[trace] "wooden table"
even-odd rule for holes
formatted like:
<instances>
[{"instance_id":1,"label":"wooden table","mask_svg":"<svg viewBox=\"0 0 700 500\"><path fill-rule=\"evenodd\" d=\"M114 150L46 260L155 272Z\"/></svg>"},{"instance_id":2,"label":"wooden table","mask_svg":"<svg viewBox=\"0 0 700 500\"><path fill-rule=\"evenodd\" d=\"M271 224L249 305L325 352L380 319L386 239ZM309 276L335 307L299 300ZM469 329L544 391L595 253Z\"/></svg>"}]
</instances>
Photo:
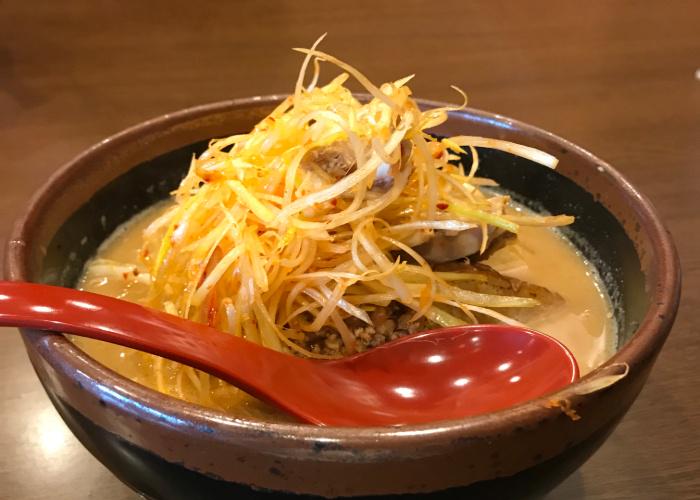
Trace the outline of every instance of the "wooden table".
<instances>
[{"instance_id":1,"label":"wooden table","mask_svg":"<svg viewBox=\"0 0 700 500\"><path fill-rule=\"evenodd\" d=\"M683 265L685 285L682 307L672 334L643 393L615 433L589 462L549 495L549 499L699 498L700 494L700 240L700 22L700 2L590 2L552 3L367 1L317 4L300 0L267 4L220 2L0 2L0 234L4 235L28 198L56 168L89 145L134 123L178 108L235 97L282 92L291 90L301 58L289 48L308 45L323 32L330 32L322 47L359 67L377 83L416 72L415 94L430 99L457 100L448 84L455 84L468 91L473 105L539 125L584 146L614 165L653 200L677 241ZM83 449L58 418L31 370L18 336L7 328L0 337L0 497L20 499L125 499L137 497Z\"/></svg>"}]
</instances>

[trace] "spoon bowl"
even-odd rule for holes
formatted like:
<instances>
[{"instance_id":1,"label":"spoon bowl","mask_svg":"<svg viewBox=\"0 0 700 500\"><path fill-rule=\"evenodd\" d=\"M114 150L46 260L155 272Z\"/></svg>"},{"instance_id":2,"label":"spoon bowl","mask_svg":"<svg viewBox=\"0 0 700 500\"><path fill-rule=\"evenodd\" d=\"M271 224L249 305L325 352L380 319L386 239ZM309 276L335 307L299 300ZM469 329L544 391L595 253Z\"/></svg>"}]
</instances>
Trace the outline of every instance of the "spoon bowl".
<instances>
[{"instance_id":1,"label":"spoon bowl","mask_svg":"<svg viewBox=\"0 0 700 500\"><path fill-rule=\"evenodd\" d=\"M326 362L324 366L342 375L339 379L329 379L329 390L349 394L354 392L355 405L343 409L339 407L334 417L335 425L375 425L410 424L458 418L496 411L554 392L575 381L579 375L577 364L573 356L563 344L545 334L525 328L499 324L483 324L441 328L414 334L375 348L367 352L337 361Z\"/></svg>"},{"instance_id":2,"label":"spoon bowl","mask_svg":"<svg viewBox=\"0 0 700 500\"><path fill-rule=\"evenodd\" d=\"M506 325L468 325L437 329L411 335L356 355L332 361L312 361L283 354L191 321L125 301L83 291L32 283L0 282L0 325L28 327L69 333L114 343L165 357L207 372L227 381L307 422L321 425L352 426L399 425L452 419L499 410L558 390L578 379L578 367L572 354L557 340L535 331Z\"/></svg>"}]
</instances>

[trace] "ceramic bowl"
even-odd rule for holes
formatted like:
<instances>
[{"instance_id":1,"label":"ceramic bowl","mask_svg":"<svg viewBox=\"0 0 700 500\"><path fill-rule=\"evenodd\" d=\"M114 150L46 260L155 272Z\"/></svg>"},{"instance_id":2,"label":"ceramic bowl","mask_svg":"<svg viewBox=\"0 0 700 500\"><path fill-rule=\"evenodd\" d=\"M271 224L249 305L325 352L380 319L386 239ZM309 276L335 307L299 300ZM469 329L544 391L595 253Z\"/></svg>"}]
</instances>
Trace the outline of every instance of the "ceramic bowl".
<instances>
[{"instance_id":1,"label":"ceramic bowl","mask_svg":"<svg viewBox=\"0 0 700 500\"><path fill-rule=\"evenodd\" d=\"M22 330L28 355L53 404L82 443L121 480L150 498L264 497L282 492L330 497L434 493L452 497L521 497L549 490L586 460L612 431L638 395L671 328L679 301L680 277L677 257L671 239L648 200L611 166L581 148L546 131L497 115L469 109L454 113L435 133L477 135L505 139L541 149L561 158L557 172L498 151L481 150L481 172L525 199L538 200L542 209L577 215L571 235L586 257L596 262L614 303L620 334L618 351L609 362L556 395L491 414L459 420L396 428L339 428L241 420L154 392L130 381L97 363L60 335ZM168 114L129 129L97 144L57 171L32 200L10 237L6 268L7 278L73 286L85 262L115 227L154 202L165 197L181 178L193 152L203 151L209 139L248 130L276 106L279 95L221 102ZM589 381L620 370L628 365L628 375L606 389L584 394ZM576 420L548 402L562 400L580 418Z\"/></svg>"}]
</instances>

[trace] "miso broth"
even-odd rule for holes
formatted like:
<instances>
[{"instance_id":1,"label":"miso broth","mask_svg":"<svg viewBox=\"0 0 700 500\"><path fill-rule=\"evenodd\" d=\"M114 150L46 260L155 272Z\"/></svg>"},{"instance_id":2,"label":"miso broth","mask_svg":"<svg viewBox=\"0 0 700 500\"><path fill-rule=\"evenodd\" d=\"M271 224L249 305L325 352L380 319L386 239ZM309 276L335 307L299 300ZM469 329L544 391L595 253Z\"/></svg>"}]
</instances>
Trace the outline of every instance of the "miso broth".
<instances>
[{"instance_id":1,"label":"miso broth","mask_svg":"<svg viewBox=\"0 0 700 500\"><path fill-rule=\"evenodd\" d=\"M516 242L495 252L485 263L502 274L544 287L560 295L564 300L527 317L526 325L555 337L573 352L583 376L602 363L613 354L616 338L616 327L607 293L594 267L584 259L579 251L555 230L542 227L521 227ZM211 377L199 377L196 371L158 357L98 341L82 338L72 338L76 345L103 364L136 382L176 397L228 412L238 416L267 419L289 419L234 387ZM99 249L95 258L87 263L78 287L85 290L143 304L148 292L148 280L139 258L143 230L171 205L165 201L145 211L120 227ZM105 273L105 266L111 267L111 273Z\"/></svg>"}]
</instances>

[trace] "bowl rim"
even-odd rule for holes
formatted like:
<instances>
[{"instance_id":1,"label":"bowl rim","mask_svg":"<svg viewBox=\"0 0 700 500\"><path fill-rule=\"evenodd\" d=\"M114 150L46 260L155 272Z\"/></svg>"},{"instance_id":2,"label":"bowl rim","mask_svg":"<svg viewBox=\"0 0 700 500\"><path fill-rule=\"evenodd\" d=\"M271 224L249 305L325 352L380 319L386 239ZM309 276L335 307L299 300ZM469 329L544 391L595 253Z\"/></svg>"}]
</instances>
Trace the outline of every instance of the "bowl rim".
<instances>
[{"instance_id":1,"label":"bowl rim","mask_svg":"<svg viewBox=\"0 0 700 500\"><path fill-rule=\"evenodd\" d=\"M576 392L582 383L604 374L610 365L624 363L632 370L657 352L670 330L679 304L681 279L678 257L671 237L650 201L614 168L588 151L548 131L501 115L471 108L449 112L462 121L488 122L504 128L517 130L541 137L554 146L583 157L586 161L611 177L632 203L650 242L649 262L656 264L656 274L660 279L649 293L649 308L634 334L610 359L578 381L556 393L496 412L453 420L397 427L323 427L300 423L266 422L240 419L219 411L183 401L138 384L107 368L83 353L61 334L22 329L25 340L36 346L42 339L51 337L51 348L40 351L48 363L71 378L77 369L96 383L94 391L108 386L120 391L128 406L130 397L140 407L132 406L129 411L138 412L143 405L157 403L157 411L170 413L183 421L189 421L194 429L217 430L217 440L234 441L243 434L250 437L271 435L288 441L290 445L305 447L314 442L338 443L355 448L381 448L385 439L391 437L392 446L413 446L429 440L433 446L467 435L476 437L505 431L515 426L526 426L552 416L552 409L545 405L551 399L566 399L574 403L587 396ZM149 119L119 132L88 148L58 169L32 196L23 213L17 219L7 241L5 277L15 282L28 279L28 261L33 223L46 208L60 185L70 182L72 173L95 157L143 135L203 117L236 109L277 103L286 97L283 93L219 101L187 108ZM438 101L417 99L421 107L440 107L448 105Z\"/></svg>"}]
</instances>

